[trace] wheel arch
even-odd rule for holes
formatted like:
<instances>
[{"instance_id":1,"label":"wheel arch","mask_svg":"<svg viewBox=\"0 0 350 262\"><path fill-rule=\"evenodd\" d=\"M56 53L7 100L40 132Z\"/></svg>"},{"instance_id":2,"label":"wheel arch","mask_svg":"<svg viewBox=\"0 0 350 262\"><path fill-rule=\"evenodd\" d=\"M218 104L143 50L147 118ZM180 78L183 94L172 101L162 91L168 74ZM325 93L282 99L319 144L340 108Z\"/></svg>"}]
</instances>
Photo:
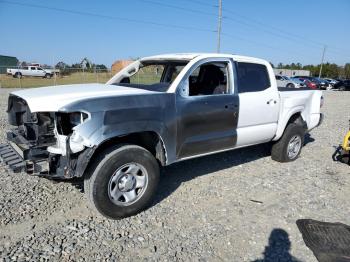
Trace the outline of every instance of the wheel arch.
<instances>
[{"instance_id":1,"label":"wheel arch","mask_svg":"<svg viewBox=\"0 0 350 262\"><path fill-rule=\"evenodd\" d=\"M90 160L92 163L93 158L100 153L110 147L119 144L132 144L140 146L148 150L157 160L162 166L165 166L167 162L167 153L166 149L165 144L162 138L157 132L153 131L144 131L140 132L136 132L122 135L113 137L106 139L99 144L96 148Z\"/></svg>"},{"instance_id":2,"label":"wheel arch","mask_svg":"<svg viewBox=\"0 0 350 262\"><path fill-rule=\"evenodd\" d=\"M303 112L302 108L296 108L288 113L284 118L283 116L283 122L280 122L276 132L276 136L274 137L273 141L276 141L280 139L289 123L296 123L302 125L305 129L306 130L308 129L306 120L304 114L303 116Z\"/></svg>"}]
</instances>

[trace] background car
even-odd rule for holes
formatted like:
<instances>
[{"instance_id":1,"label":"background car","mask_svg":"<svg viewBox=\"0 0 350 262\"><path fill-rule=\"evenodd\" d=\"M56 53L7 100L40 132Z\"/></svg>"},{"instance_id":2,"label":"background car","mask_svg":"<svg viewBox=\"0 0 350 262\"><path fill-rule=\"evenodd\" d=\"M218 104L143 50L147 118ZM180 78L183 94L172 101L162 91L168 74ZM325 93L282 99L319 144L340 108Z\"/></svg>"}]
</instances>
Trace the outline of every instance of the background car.
<instances>
[{"instance_id":1,"label":"background car","mask_svg":"<svg viewBox=\"0 0 350 262\"><path fill-rule=\"evenodd\" d=\"M331 84L326 80L318 77L313 77L314 81L318 82L320 87L319 88L321 89L328 90L332 88Z\"/></svg>"},{"instance_id":2,"label":"background car","mask_svg":"<svg viewBox=\"0 0 350 262\"><path fill-rule=\"evenodd\" d=\"M320 85L318 81L316 81L313 77L309 76L295 76L295 78L297 78L305 83L305 80L309 80L308 81L313 83L315 85L309 84L311 83L306 83L306 84L309 88L316 89L320 89Z\"/></svg>"},{"instance_id":3,"label":"background car","mask_svg":"<svg viewBox=\"0 0 350 262\"><path fill-rule=\"evenodd\" d=\"M294 78L288 78L290 77L280 75L276 75L275 78L276 78L277 86L280 87L294 88L298 88L305 87L304 83L302 81L293 79Z\"/></svg>"},{"instance_id":4,"label":"background car","mask_svg":"<svg viewBox=\"0 0 350 262\"><path fill-rule=\"evenodd\" d=\"M312 82L316 85L318 89L322 89L325 90L329 88L329 83L326 81L322 79L317 77L305 76L295 76L298 78L302 80L302 79L306 79Z\"/></svg>"},{"instance_id":5,"label":"background car","mask_svg":"<svg viewBox=\"0 0 350 262\"><path fill-rule=\"evenodd\" d=\"M323 78L327 81L333 86L338 82L340 82L334 79L328 78Z\"/></svg>"},{"instance_id":6,"label":"background car","mask_svg":"<svg viewBox=\"0 0 350 262\"><path fill-rule=\"evenodd\" d=\"M319 89L316 83L313 82L306 78L300 77L301 78L297 77L293 77L293 79L296 79L304 83L306 87L310 88L311 89Z\"/></svg>"},{"instance_id":7,"label":"background car","mask_svg":"<svg viewBox=\"0 0 350 262\"><path fill-rule=\"evenodd\" d=\"M334 86L334 88L339 90L342 91L350 91L350 80L348 79L346 80L342 80L337 82Z\"/></svg>"},{"instance_id":8,"label":"background car","mask_svg":"<svg viewBox=\"0 0 350 262\"><path fill-rule=\"evenodd\" d=\"M295 83L295 87L298 88L304 88L308 86L304 83L304 82L297 78L292 77L289 79Z\"/></svg>"}]
</instances>

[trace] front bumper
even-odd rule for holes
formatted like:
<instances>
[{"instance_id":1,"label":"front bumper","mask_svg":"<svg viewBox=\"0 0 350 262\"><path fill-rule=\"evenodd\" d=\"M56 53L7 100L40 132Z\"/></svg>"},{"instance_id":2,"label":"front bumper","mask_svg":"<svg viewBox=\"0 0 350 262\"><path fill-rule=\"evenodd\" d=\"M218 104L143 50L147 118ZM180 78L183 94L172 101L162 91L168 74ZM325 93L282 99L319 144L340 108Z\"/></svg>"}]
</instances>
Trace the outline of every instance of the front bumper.
<instances>
[{"instance_id":1,"label":"front bumper","mask_svg":"<svg viewBox=\"0 0 350 262\"><path fill-rule=\"evenodd\" d=\"M8 142L5 144L0 144L0 162L2 162L10 168L14 173L26 172L27 174L46 177L52 179L69 179L75 177L82 177L94 152L97 147L87 148L78 153L72 153L68 142L67 146L68 150L67 149L68 154L64 156L57 154L53 154L48 152L46 147L38 147L32 146L21 136L14 131L7 132L7 138Z\"/></svg>"},{"instance_id":2,"label":"front bumper","mask_svg":"<svg viewBox=\"0 0 350 262\"><path fill-rule=\"evenodd\" d=\"M10 141L6 144L0 144L0 161L6 164L14 173L25 172L32 175L43 175L48 174L49 170L49 162L45 159L35 159L31 160L27 158L30 156L31 151L22 148L13 142Z\"/></svg>"}]
</instances>

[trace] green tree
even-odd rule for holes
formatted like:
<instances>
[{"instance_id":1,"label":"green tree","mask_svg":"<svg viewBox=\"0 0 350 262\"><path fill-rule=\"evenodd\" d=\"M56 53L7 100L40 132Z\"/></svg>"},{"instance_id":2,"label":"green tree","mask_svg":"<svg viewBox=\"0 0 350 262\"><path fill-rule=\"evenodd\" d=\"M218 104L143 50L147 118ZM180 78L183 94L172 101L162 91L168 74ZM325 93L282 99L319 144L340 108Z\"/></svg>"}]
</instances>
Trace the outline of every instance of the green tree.
<instances>
[{"instance_id":1,"label":"green tree","mask_svg":"<svg viewBox=\"0 0 350 262\"><path fill-rule=\"evenodd\" d=\"M344 76L346 79L350 79L350 63L346 63L344 67Z\"/></svg>"},{"instance_id":2,"label":"green tree","mask_svg":"<svg viewBox=\"0 0 350 262\"><path fill-rule=\"evenodd\" d=\"M97 64L93 66L95 67L95 68L99 70L107 70L107 67L103 64Z\"/></svg>"}]
</instances>

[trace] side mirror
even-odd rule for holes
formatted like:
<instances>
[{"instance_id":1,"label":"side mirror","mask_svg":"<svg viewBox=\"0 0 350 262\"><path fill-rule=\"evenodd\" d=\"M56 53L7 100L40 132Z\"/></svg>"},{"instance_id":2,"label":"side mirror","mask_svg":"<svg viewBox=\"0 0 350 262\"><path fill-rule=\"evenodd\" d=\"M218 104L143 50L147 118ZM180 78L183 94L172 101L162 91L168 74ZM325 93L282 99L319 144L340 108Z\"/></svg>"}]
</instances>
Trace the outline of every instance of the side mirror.
<instances>
[{"instance_id":1,"label":"side mirror","mask_svg":"<svg viewBox=\"0 0 350 262\"><path fill-rule=\"evenodd\" d=\"M129 77L125 77L119 82L122 83L130 83L130 78Z\"/></svg>"}]
</instances>

